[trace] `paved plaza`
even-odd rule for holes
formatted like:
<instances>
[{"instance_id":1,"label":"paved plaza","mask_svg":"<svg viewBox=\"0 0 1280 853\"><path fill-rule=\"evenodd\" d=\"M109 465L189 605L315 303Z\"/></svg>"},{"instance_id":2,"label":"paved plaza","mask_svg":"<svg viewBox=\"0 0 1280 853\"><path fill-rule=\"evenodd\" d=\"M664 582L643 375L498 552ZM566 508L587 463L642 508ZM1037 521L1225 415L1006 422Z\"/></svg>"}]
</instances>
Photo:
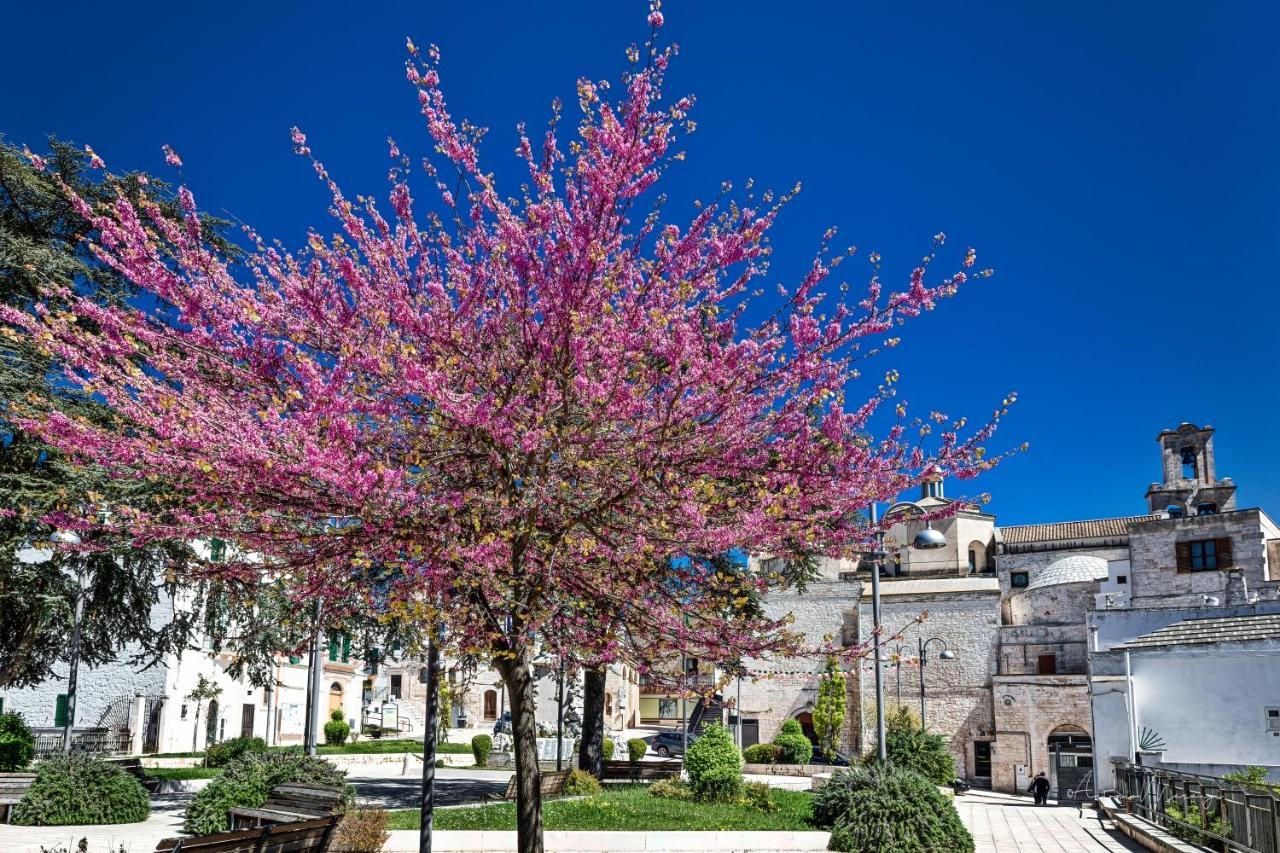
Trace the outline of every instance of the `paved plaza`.
<instances>
[{"instance_id":1,"label":"paved plaza","mask_svg":"<svg viewBox=\"0 0 1280 853\"><path fill-rule=\"evenodd\" d=\"M1053 804L1037 807L1029 797L1019 797L977 790L955 800L962 819L973 835L977 853L1112 853L1143 850L1140 846L1113 829L1109 823L1099 819L1100 813L1088 808Z\"/></svg>"}]
</instances>

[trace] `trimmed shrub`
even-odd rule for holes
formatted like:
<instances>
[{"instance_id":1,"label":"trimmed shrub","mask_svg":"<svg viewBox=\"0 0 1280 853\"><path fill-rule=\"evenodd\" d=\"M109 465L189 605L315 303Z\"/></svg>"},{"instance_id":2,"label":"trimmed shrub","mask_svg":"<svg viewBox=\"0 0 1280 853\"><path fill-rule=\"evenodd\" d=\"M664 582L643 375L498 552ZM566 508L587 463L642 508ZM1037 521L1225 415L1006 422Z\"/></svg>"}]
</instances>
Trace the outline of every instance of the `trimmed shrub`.
<instances>
[{"instance_id":1,"label":"trimmed shrub","mask_svg":"<svg viewBox=\"0 0 1280 853\"><path fill-rule=\"evenodd\" d=\"M756 744L746 748L744 752L744 760L751 764L774 764L779 762L782 749L777 744L769 743L765 744Z\"/></svg>"},{"instance_id":2,"label":"trimmed shrub","mask_svg":"<svg viewBox=\"0 0 1280 853\"><path fill-rule=\"evenodd\" d=\"M351 732L350 726L343 718L343 713L341 709L336 709L331 712L330 720L324 724L323 730L326 744L333 746L341 745L345 743Z\"/></svg>"},{"instance_id":3,"label":"trimmed shrub","mask_svg":"<svg viewBox=\"0 0 1280 853\"><path fill-rule=\"evenodd\" d=\"M481 734L473 737L471 741L471 747L473 756L475 760L475 764L481 767L487 766L488 759L492 751L492 738L488 735Z\"/></svg>"},{"instance_id":4,"label":"trimmed shrub","mask_svg":"<svg viewBox=\"0 0 1280 853\"><path fill-rule=\"evenodd\" d=\"M809 764L813 754L813 745L804 734L783 733L774 738L773 744L778 750L777 763L786 764Z\"/></svg>"},{"instance_id":5,"label":"trimmed shrub","mask_svg":"<svg viewBox=\"0 0 1280 853\"><path fill-rule=\"evenodd\" d=\"M947 748L946 741L941 735L928 733L919 724L918 718L909 708L899 707L890 714L886 729L886 751L890 762L898 767L913 770L938 785L949 785L956 777L955 760Z\"/></svg>"},{"instance_id":6,"label":"trimmed shrub","mask_svg":"<svg viewBox=\"0 0 1280 853\"><path fill-rule=\"evenodd\" d=\"M685 782L676 776L676 778L660 779L650 784L649 789L650 795L661 798L685 801L691 801L693 797L693 792Z\"/></svg>"},{"instance_id":7,"label":"trimmed shrub","mask_svg":"<svg viewBox=\"0 0 1280 853\"><path fill-rule=\"evenodd\" d=\"M725 802L737 799L742 785L741 754L735 745L729 730L720 724L712 723L705 728L701 736L690 746L685 759L685 764L694 798L706 802Z\"/></svg>"},{"instance_id":8,"label":"trimmed shrub","mask_svg":"<svg viewBox=\"0 0 1280 853\"><path fill-rule=\"evenodd\" d=\"M356 809L346 812L336 829L328 850L332 853L380 853L390 836L387 830L389 819L387 812L378 808Z\"/></svg>"},{"instance_id":9,"label":"trimmed shrub","mask_svg":"<svg viewBox=\"0 0 1280 853\"><path fill-rule=\"evenodd\" d=\"M639 763L648 752L648 746L647 742L639 738L634 738L627 741L628 753L628 758L631 763Z\"/></svg>"},{"instance_id":10,"label":"trimmed shrub","mask_svg":"<svg viewBox=\"0 0 1280 853\"><path fill-rule=\"evenodd\" d=\"M911 770L876 764L841 770L815 795L813 803L814 823L831 829L830 850L847 851L891 850L897 853L974 853L974 841L961 821L953 803L929 780Z\"/></svg>"},{"instance_id":11,"label":"trimmed shrub","mask_svg":"<svg viewBox=\"0 0 1280 853\"><path fill-rule=\"evenodd\" d=\"M564 787L564 794L570 796L588 796L601 793L602 788L598 780L589 772L579 769L572 769L566 781Z\"/></svg>"},{"instance_id":12,"label":"trimmed shrub","mask_svg":"<svg viewBox=\"0 0 1280 853\"><path fill-rule=\"evenodd\" d=\"M0 772L12 772L24 770L34 757L34 737L23 716L15 712L0 713Z\"/></svg>"},{"instance_id":13,"label":"trimmed shrub","mask_svg":"<svg viewBox=\"0 0 1280 853\"><path fill-rule=\"evenodd\" d=\"M79 754L60 754L41 760L35 767L36 778L22 799L12 810L12 824L33 826L90 825L145 822L149 814L149 801L147 793L135 778L116 765Z\"/></svg>"},{"instance_id":14,"label":"trimmed shrub","mask_svg":"<svg viewBox=\"0 0 1280 853\"><path fill-rule=\"evenodd\" d=\"M252 737L240 736L209 746L206 752L206 767L225 767L230 763L246 755L256 753L264 753L268 750L265 741L259 737Z\"/></svg>"},{"instance_id":15,"label":"trimmed shrub","mask_svg":"<svg viewBox=\"0 0 1280 853\"><path fill-rule=\"evenodd\" d=\"M803 729L799 721L793 718L789 718L783 722L779 731L779 735L803 735Z\"/></svg>"},{"instance_id":16,"label":"trimmed shrub","mask_svg":"<svg viewBox=\"0 0 1280 853\"><path fill-rule=\"evenodd\" d=\"M248 753L227 765L222 776L211 781L209 785L197 793L186 811L184 830L187 834L200 835L225 831L228 827L227 811L235 807L258 808L265 802L271 790L280 784L295 783L343 785L346 773L322 758L307 756L299 751L263 753ZM345 786L344 800L349 804L353 799L353 788Z\"/></svg>"},{"instance_id":17,"label":"trimmed shrub","mask_svg":"<svg viewBox=\"0 0 1280 853\"><path fill-rule=\"evenodd\" d=\"M602 756L602 761L609 761L613 760L614 755L616 748L615 742L612 739L606 738L602 742L602 746L601 750Z\"/></svg>"}]
</instances>

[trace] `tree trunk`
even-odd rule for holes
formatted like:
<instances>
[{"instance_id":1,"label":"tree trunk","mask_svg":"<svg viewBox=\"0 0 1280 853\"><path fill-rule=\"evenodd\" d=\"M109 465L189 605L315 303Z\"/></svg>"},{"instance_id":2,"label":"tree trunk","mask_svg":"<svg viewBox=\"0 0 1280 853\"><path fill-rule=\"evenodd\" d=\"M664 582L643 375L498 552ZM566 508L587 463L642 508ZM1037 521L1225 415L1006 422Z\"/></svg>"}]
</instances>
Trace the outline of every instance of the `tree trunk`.
<instances>
[{"instance_id":1,"label":"tree trunk","mask_svg":"<svg viewBox=\"0 0 1280 853\"><path fill-rule=\"evenodd\" d=\"M602 773L605 693L607 671L604 665L584 669L583 705L584 709L578 759L578 768L599 777Z\"/></svg>"},{"instance_id":2,"label":"tree trunk","mask_svg":"<svg viewBox=\"0 0 1280 853\"><path fill-rule=\"evenodd\" d=\"M505 659L494 662L507 687L511 707L515 776L517 783L517 850L521 853L543 853L542 810L537 746L536 697L530 663L526 653L515 660Z\"/></svg>"}]
</instances>

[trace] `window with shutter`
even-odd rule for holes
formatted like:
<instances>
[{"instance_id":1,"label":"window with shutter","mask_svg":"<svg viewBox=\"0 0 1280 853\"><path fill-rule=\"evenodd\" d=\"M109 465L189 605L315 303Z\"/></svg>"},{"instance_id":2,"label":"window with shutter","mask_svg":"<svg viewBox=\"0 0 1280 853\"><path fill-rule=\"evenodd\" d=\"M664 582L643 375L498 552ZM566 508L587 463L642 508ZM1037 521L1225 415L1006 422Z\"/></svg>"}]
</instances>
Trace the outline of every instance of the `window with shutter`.
<instances>
[{"instance_id":1,"label":"window with shutter","mask_svg":"<svg viewBox=\"0 0 1280 853\"><path fill-rule=\"evenodd\" d=\"M1229 538L1220 538L1215 540L1217 556L1217 568L1229 568L1234 566L1232 540Z\"/></svg>"},{"instance_id":2,"label":"window with shutter","mask_svg":"<svg viewBox=\"0 0 1280 853\"><path fill-rule=\"evenodd\" d=\"M216 563L223 563L226 559L226 543L223 539L213 538L210 541L210 561Z\"/></svg>"},{"instance_id":3,"label":"window with shutter","mask_svg":"<svg viewBox=\"0 0 1280 853\"><path fill-rule=\"evenodd\" d=\"M340 649L339 639L336 632L330 632L328 640L328 661L337 663Z\"/></svg>"},{"instance_id":4,"label":"window with shutter","mask_svg":"<svg viewBox=\"0 0 1280 853\"><path fill-rule=\"evenodd\" d=\"M288 659L291 665L295 665L300 664L301 660L300 656L294 655L290 655Z\"/></svg>"},{"instance_id":5,"label":"window with shutter","mask_svg":"<svg viewBox=\"0 0 1280 853\"><path fill-rule=\"evenodd\" d=\"M1192 570L1191 563L1191 542L1175 542L1176 565L1178 573L1188 573Z\"/></svg>"},{"instance_id":6,"label":"window with shutter","mask_svg":"<svg viewBox=\"0 0 1280 853\"><path fill-rule=\"evenodd\" d=\"M55 703L54 727L65 727L67 723L68 694L58 694Z\"/></svg>"},{"instance_id":7,"label":"window with shutter","mask_svg":"<svg viewBox=\"0 0 1280 853\"><path fill-rule=\"evenodd\" d=\"M351 636L344 632L342 635L341 659L343 663L349 662L351 651Z\"/></svg>"}]
</instances>

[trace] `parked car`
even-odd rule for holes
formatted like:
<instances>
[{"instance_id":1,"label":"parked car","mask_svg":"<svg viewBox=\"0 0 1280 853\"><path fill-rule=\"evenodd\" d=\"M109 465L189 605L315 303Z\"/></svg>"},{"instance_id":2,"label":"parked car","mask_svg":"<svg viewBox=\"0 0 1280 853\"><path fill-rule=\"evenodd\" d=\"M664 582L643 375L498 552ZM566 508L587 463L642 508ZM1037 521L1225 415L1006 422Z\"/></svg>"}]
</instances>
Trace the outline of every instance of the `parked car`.
<instances>
[{"instance_id":1,"label":"parked car","mask_svg":"<svg viewBox=\"0 0 1280 853\"><path fill-rule=\"evenodd\" d=\"M660 756L667 757L684 754L684 736L680 730L657 733L651 743L651 749ZM691 732L688 736L688 743L692 745L697 739L697 735Z\"/></svg>"}]
</instances>

